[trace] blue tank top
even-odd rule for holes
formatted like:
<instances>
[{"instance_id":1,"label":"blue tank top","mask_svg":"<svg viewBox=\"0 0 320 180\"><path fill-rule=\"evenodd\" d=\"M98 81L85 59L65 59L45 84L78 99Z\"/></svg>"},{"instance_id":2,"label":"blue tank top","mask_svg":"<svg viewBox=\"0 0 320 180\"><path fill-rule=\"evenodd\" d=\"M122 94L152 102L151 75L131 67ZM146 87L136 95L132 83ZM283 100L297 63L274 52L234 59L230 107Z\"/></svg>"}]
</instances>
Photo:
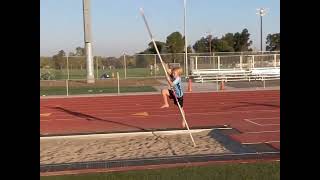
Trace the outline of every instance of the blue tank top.
<instances>
[{"instance_id":1,"label":"blue tank top","mask_svg":"<svg viewBox=\"0 0 320 180\"><path fill-rule=\"evenodd\" d=\"M174 79L173 84L174 86L173 87L176 93L176 96L179 98L183 96L183 90L182 92L183 87L182 86L182 82L180 77L176 77L178 78Z\"/></svg>"}]
</instances>

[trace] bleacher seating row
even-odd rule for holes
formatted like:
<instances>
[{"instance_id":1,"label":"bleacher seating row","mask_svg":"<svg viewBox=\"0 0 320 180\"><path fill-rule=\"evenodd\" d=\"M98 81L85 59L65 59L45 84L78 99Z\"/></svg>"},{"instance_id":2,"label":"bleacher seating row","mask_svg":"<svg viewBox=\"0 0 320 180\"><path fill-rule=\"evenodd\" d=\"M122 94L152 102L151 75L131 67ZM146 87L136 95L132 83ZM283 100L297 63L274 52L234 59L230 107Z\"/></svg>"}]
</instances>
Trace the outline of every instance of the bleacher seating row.
<instances>
[{"instance_id":1,"label":"bleacher seating row","mask_svg":"<svg viewBox=\"0 0 320 180\"><path fill-rule=\"evenodd\" d=\"M271 67L269 68L254 68L246 70L244 69L200 69L192 70L191 75L195 82L206 82L223 81L227 82L228 81L244 81L249 80L247 81L256 80L273 80L280 79L280 67Z\"/></svg>"}]
</instances>

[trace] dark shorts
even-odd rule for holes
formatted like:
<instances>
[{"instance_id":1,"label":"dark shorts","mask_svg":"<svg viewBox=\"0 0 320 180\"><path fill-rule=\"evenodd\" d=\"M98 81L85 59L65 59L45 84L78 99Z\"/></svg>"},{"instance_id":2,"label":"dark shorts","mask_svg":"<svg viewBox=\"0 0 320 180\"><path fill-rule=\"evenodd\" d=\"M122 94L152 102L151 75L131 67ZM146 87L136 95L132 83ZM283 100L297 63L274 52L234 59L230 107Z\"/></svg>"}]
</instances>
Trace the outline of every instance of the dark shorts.
<instances>
[{"instance_id":1,"label":"dark shorts","mask_svg":"<svg viewBox=\"0 0 320 180\"><path fill-rule=\"evenodd\" d=\"M173 93L175 93L173 91L169 89L168 92L169 90L169 98L174 100L174 104L177 105L178 105L174 95ZM179 103L182 108L183 106L183 96L179 98L177 98Z\"/></svg>"}]
</instances>

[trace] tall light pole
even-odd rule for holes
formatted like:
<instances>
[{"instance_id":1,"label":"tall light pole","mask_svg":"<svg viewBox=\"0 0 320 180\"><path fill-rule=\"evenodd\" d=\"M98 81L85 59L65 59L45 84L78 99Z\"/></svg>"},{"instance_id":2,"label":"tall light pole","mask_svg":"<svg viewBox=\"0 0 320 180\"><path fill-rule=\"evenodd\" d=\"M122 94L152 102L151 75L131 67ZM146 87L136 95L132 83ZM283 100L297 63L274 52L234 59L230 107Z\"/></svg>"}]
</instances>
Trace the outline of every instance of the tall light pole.
<instances>
[{"instance_id":1,"label":"tall light pole","mask_svg":"<svg viewBox=\"0 0 320 180\"><path fill-rule=\"evenodd\" d=\"M85 51L86 53L86 61L87 79L87 83L93 83L95 82L94 75L94 68L92 55L91 36L91 27L90 8L90 0L83 0L83 14L84 32Z\"/></svg>"},{"instance_id":2,"label":"tall light pole","mask_svg":"<svg viewBox=\"0 0 320 180\"><path fill-rule=\"evenodd\" d=\"M211 32L207 31L209 32L206 32L206 35L209 39L209 51L211 57L212 51L211 45L212 37Z\"/></svg>"},{"instance_id":3,"label":"tall light pole","mask_svg":"<svg viewBox=\"0 0 320 180\"><path fill-rule=\"evenodd\" d=\"M184 29L185 45L185 67L186 77L188 77L188 66L187 51L187 45L188 47L187 43L186 28L186 0L184 0Z\"/></svg>"},{"instance_id":4,"label":"tall light pole","mask_svg":"<svg viewBox=\"0 0 320 180\"><path fill-rule=\"evenodd\" d=\"M260 8L256 10L259 12L255 13L260 16L260 35L261 35L260 39L261 47L260 45L261 53L263 51L262 46L263 43L262 42L263 31L262 30L262 17L266 15L267 11L268 10L264 8Z\"/></svg>"},{"instance_id":5,"label":"tall light pole","mask_svg":"<svg viewBox=\"0 0 320 180\"><path fill-rule=\"evenodd\" d=\"M124 64L124 69L125 79L127 78L127 74L126 65L127 67L126 62L126 54L127 53L123 52Z\"/></svg>"}]
</instances>

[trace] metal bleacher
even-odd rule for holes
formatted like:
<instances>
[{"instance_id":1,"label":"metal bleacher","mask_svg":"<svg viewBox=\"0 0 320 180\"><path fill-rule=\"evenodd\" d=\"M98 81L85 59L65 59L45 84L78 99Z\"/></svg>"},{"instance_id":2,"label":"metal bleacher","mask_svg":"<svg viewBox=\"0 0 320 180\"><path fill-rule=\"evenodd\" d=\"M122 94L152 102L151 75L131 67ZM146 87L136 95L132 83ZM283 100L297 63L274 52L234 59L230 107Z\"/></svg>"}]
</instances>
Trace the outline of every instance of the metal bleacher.
<instances>
[{"instance_id":1,"label":"metal bleacher","mask_svg":"<svg viewBox=\"0 0 320 180\"><path fill-rule=\"evenodd\" d=\"M207 82L218 82L222 81L226 82L231 81L254 81L256 80L261 81L272 80L276 80L280 79L280 58L278 63L276 58L272 66L266 67L254 67L254 61L247 66L224 69L204 69L192 68L191 71L191 77L193 78L194 82L198 82L202 83ZM214 59L214 56L210 57ZM196 62L198 61L200 60L196 60ZM240 64L242 65L242 61ZM219 63L218 68L220 65ZM220 63L220 61L217 62Z\"/></svg>"}]
</instances>

